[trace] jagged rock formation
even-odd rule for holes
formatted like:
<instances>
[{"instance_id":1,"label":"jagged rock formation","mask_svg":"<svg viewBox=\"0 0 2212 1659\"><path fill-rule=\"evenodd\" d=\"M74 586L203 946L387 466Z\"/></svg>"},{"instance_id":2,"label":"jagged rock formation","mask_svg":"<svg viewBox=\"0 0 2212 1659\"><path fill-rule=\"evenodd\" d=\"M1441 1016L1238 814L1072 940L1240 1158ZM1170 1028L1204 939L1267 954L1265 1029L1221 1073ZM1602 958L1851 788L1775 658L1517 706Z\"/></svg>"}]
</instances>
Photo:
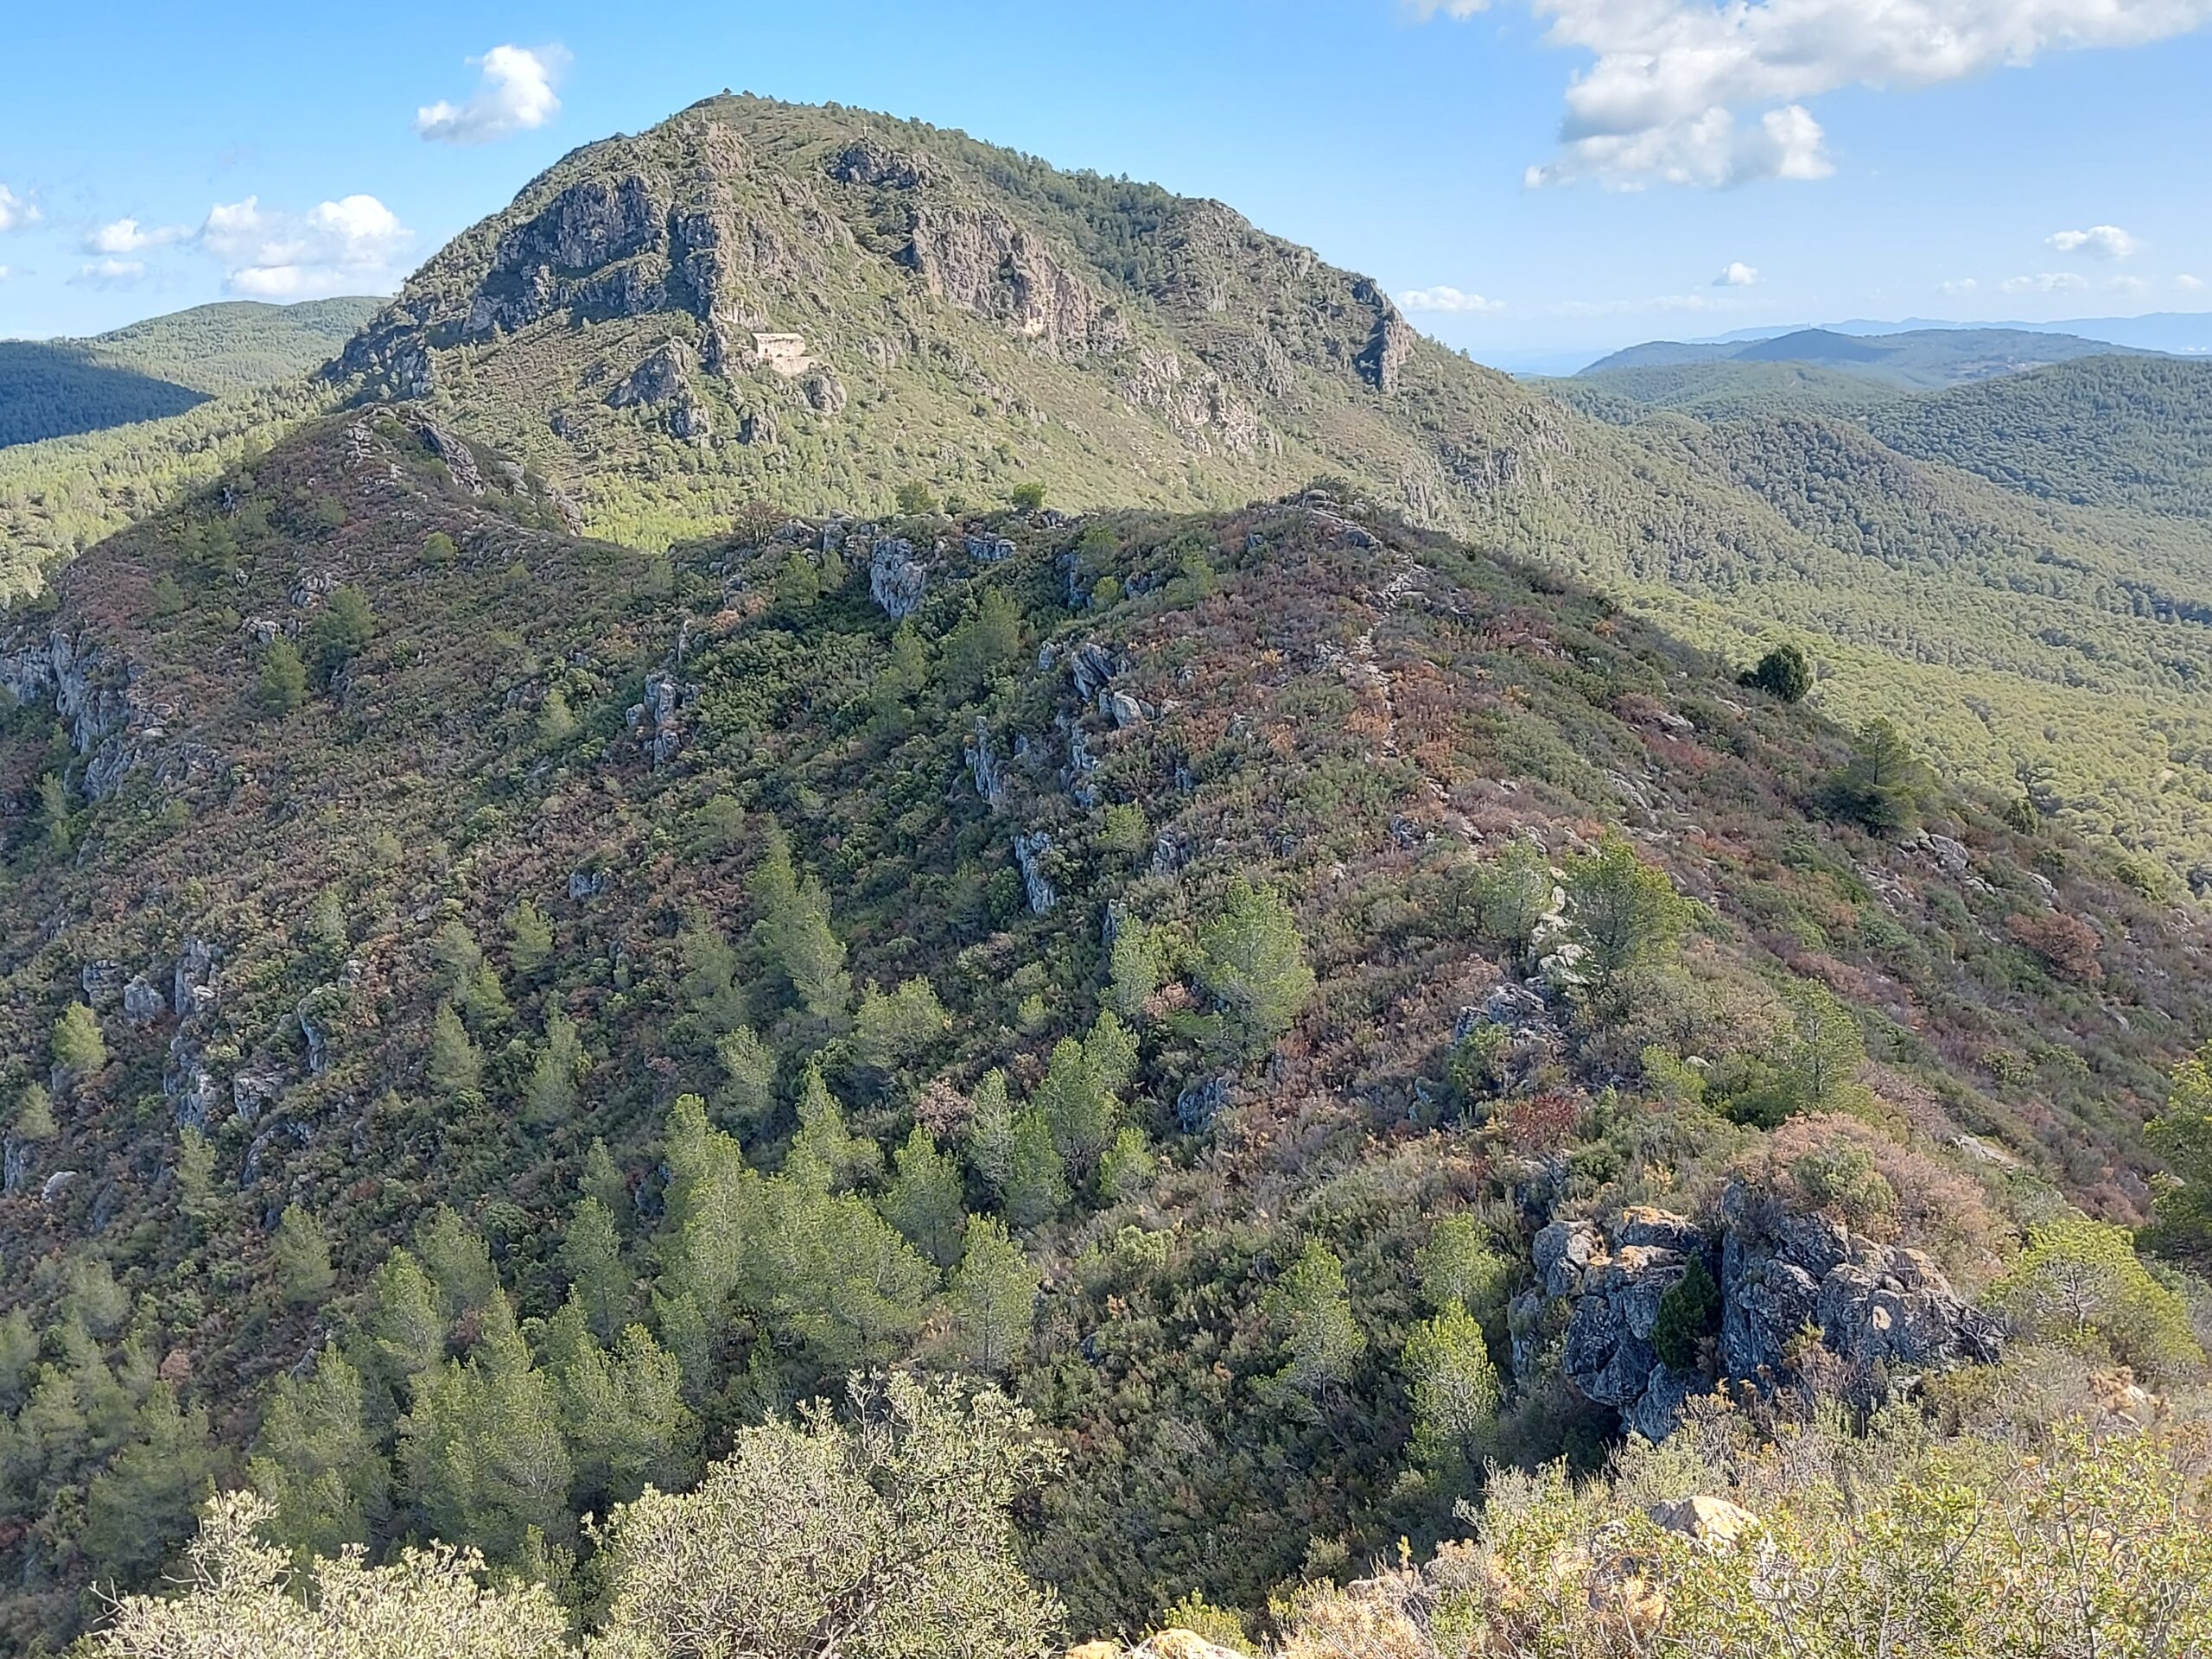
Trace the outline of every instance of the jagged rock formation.
<instances>
[{"instance_id":1,"label":"jagged rock formation","mask_svg":"<svg viewBox=\"0 0 2212 1659\"><path fill-rule=\"evenodd\" d=\"M2001 1322L1962 1301L1927 1255L1864 1238L1828 1217L1786 1211L1736 1182L1728 1188L1715 1229L1648 1206L1624 1210L1606 1229L1585 1219L1556 1219L1537 1233L1532 1257L1537 1283L1513 1305L1516 1365L1525 1374L1542 1359L1545 1336L1563 1323L1562 1362L1568 1382L1588 1400L1618 1409L1625 1424L1655 1442L1672 1431L1688 1399L1717 1382L1770 1390L1796 1376L1793 1350L1809 1328L1832 1352L1874 1376L1895 1379L1930 1369L1996 1360L2005 1341ZM1709 1364L1668 1364L1655 1340L1668 1297L1700 1268L1717 1283L1720 1315Z\"/></svg>"}]
</instances>

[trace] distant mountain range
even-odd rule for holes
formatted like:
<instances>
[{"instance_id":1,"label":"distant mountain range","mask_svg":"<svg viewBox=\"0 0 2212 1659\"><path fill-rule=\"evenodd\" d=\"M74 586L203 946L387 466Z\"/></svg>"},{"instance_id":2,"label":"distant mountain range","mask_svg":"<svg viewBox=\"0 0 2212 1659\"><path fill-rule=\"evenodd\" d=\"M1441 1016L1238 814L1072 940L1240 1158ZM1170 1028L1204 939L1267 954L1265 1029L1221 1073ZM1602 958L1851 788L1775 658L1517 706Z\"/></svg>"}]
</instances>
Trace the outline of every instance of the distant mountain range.
<instances>
[{"instance_id":1,"label":"distant mountain range","mask_svg":"<svg viewBox=\"0 0 2212 1659\"><path fill-rule=\"evenodd\" d=\"M1929 327L1891 334L1864 334L1816 328L1713 342L1649 342L1613 353L1583 369L1580 378L1594 378L1624 370L1723 363L1809 365L1843 372L1859 378L1904 389L1931 389L2010 374L2087 356L2142 353L2144 349L2069 334L2012 327L1965 329Z\"/></svg>"}]
</instances>

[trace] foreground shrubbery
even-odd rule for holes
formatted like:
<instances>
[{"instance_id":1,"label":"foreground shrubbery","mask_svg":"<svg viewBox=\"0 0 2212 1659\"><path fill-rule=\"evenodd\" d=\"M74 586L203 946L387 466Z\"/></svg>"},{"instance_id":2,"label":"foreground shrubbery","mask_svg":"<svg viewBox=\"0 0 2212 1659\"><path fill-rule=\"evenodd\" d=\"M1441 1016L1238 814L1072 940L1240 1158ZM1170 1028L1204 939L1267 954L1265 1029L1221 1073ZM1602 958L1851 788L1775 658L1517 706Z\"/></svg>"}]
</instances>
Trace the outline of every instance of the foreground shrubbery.
<instances>
[{"instance_id":1,"label":"foreground shrubbery","mask_svg":"<svg viewBox=\"0 0 2212 1659\"><path fill-rule=\"evenodd\" d=\"M2202 1489L2211 1446L2201 1433L2126 1433L2100 1438L2075 1419L2029 1446L1979 1436L1934 1440L1919 1413L1886 1414L1862 1436L1830 1414L1767 1433L1714 1406L1661 1449L1634 1441L1603 1478L1576 1486L1560 1465L1533 1474L1492 1471L1483 1507L1460 1506L1474 1531L1419 1569L1404 1561L1345 1587L1316 1582L1277 1599L1269 1653L1281 1659L1967 1659L2194 1655L2212 1643L2212 1535ZM992 1393L969 1398L901 1380L855 1391L858 1427L840 1427L824 1408L749 1432L692 1495L649 1493L608 1520L601 1611L582 1650L598 1659L741 1655L772 1659L891 1659L943 1654L1013 1658L1051 1651L1058 1608L1019 1567L1008 1510L1019 1491L1049 1467L1024 1414ZM259 1538L270 1506L238 1494L210 1503L181 1595L127 1599L91 1650L109 1659L465 1655L474 1659L551 1659L577 1651L561 1607L541 1583L486 1582L480 1557L434 1545L372 1569L353 1550L295 1577L289 1556ZM1242 1627L1192 1597L1168 1613L1223 1637Z\"/></svg>"}]
</instances>

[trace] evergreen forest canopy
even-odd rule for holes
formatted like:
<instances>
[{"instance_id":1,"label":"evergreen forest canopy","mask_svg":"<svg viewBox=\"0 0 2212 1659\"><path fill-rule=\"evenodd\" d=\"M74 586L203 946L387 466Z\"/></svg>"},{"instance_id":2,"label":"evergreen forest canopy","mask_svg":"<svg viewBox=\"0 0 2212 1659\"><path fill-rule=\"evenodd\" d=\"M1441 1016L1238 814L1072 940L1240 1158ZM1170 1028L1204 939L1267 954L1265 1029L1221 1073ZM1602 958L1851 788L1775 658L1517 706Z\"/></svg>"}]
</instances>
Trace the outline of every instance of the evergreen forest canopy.
<instances>
[{"instance_id":1,"label":"evergreen forest canopy","mask_svg":"<svg viewBox=\"0 0 2212 1659\"><path fill-rule=\"evenodd\" d=\"M2164 469L2103 498L2062 375L2125 401L2194 394L2110 358L2015 377L2037 425L1974 404L1952 464L1922 460L1832 409L1708 421L1622 406L1593 419L1420 341L1377 291L1200 204L858 112L724 99L570 157L432 261L333 365L163 461L154 427L84 511L129 519L16 606L0 664L0 1650L102 1654L997 1654L1375 1656L2065 1652L2203 1644L2212 1084L2205 917L2185 893L2189 777L2139 798L2126 770L2198 716L2190 648L2196 551L2174 423L2135 424ZM2005 746L2090 709L2107 795ZM1944 721L1966 705L1997 765Z\"/></svg>"}]
</instances>

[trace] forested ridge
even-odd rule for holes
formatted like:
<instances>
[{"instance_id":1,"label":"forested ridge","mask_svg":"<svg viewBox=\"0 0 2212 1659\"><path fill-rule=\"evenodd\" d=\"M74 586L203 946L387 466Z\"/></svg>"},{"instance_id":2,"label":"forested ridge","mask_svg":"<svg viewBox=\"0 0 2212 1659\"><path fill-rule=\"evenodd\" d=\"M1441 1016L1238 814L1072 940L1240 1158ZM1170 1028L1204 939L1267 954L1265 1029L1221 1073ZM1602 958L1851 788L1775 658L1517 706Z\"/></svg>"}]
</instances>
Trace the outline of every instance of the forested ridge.
<instances>
[{"instance_id":1,"label":"forested ridge","mask_svg":"<svg viewBox=\"0 0 2212 1659\"><path fill-rule=\"evenodd\" d=\"M255 1489L262 1535L297 1550L463 1542L588 1611L616 1567L578 1516L779 1447L754 1427L878 1366L1005 1389L1035 1417L1016 1557L1076 1632L1263 1614L1286 1586L1353 1576L1394 1538L1446 1538L1484 1464L1599 1463L1616 1431L1560 1357L1567 1313L1527 1264L1547 1217L1661 1207L1712 1226L1745 1189L1917 1246L2019 1330L1995 1385L1945 1395L1952 1425L2018 1440L2031 1409L2088 1410L2116 1357L2182 1410L2197 1364L2187 1295L2144 1274L2122 1230L2050 1231L2069 1202L2124 1223L2148 1213L2141 1132L2195 1035L2199 925L2113 880L2108 855L1936 786L1891 733L1843 734L1651 633L1607 602L1325 493L1230 515L1059 518L1034 501L952 520L919 485L890 518L788 522L772 513L668 557L572 539L545 486L409 416L327 420L70 567L49 621L101 715L73 735L35 695L11 718L4 762L31 810L13 833L6 1014L18 1070L0 1224L27 1274L7 1325L12 1641L24 1649L98 1613L88 1580L153 1581L211 1485ZM2083 1327L2041 1323L2031 1230L2056 1259L2116 1239L2126 1268ZM1882 1367L1843 1357L1794 1384L1878 1398ZM1698 1313L1670 1361L1689 1379L1732 1363ZM715 1524L786 1529L734 1496Z\"/></svg>"}]
</instances>

